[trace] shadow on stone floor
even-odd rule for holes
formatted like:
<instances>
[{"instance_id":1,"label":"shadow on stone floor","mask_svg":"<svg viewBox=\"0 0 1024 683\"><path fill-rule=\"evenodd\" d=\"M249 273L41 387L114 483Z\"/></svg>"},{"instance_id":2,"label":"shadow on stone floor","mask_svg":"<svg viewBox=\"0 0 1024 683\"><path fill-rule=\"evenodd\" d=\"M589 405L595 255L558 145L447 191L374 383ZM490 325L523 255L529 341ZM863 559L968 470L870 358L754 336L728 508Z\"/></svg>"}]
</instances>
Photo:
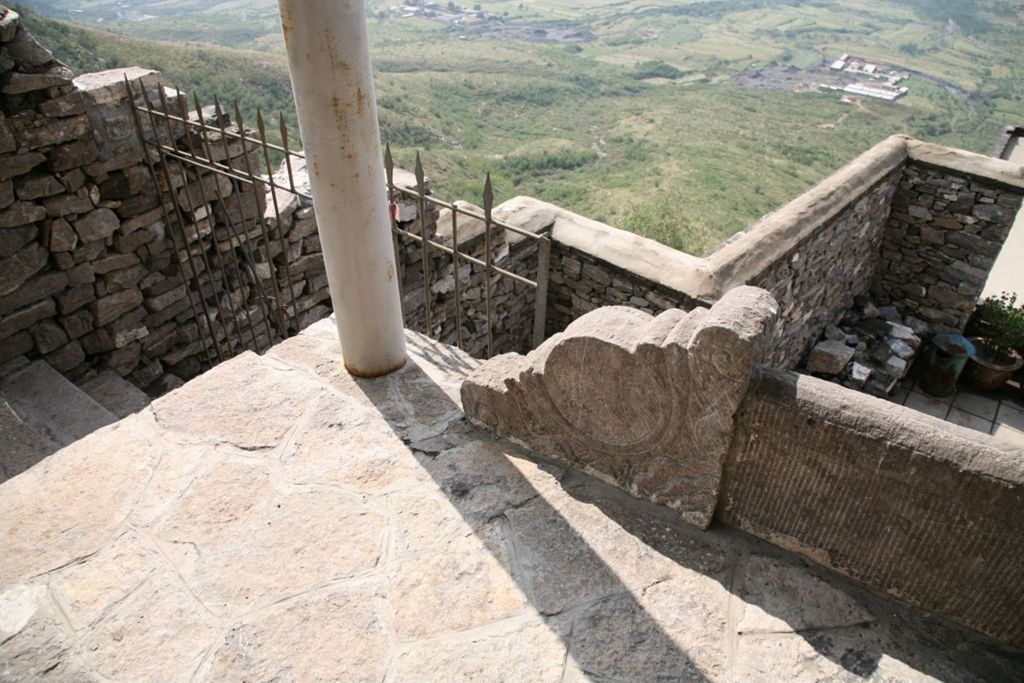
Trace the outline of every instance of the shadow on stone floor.
<instances>
[{"instance_id":1,"label":"shadow on stone floor","mask_svg":"<svg viewBox=\"0 0 1024 683\"><path fill-rule=\"evenodd\" d=\"M800 639L818 654L834 662L851 674L850 679L906 680L880 668L883 659L896 660L917 675L908 680L930 677L938 680L1023 681L1024 653L960 626L909 607L852 580L812 564L741 531L716 524L702 532L672 519L672 512L628 497L598 481L581 486L567 486L567 491L581 501L594 505L631 535L679 565L702 571L684 543L673 542L657 529L670 527L679 538L696 537L692 542L727 548L730 572L704 574L722 582L732 596L756 614L732 624L735 633L726 634L737 639L769 640L785 636Z\"/></svg>"},{"instance_id":2,"label":"shadow on stone floor","mask_svg":"<svg viewBox=\"0 0 1024 683\"><path fill-rule=\"evenodd\" d=\"M701 669L634 597L630 589L555 507L549 505L533 481L510 465L502 450L528 461L527 455L511 444L501 443L501 449L473 449L485 457L464 469L450 456L465 444L499 444L493 436L464 422L459 406L412 361L403 370L387 378L357 381L368 398L382 408L381 412L475 534L498 559L548 627L562 639L571 660L580 664L565 680L589 680L593 672L585 666L587 659L599 654L599 642L579 642L620 629L627 646L604 660L598 680L635 680L639 671L644 680L675 681L709 681ZM413 397L407 405L413 410L421 406L432 416L449 416L442 433L422 433L423 422L411 422L387 407L385 396L394 397L396 384L404 395ZM552 552L572 561L575 571L561 577L548 566L538 566L536 561ZM562 468L533 461L553 484L564 473ZM626 618L628 623L607 623L605 605L614 601L616 614ZM456 354L441 358L426 356L432 363L462 363ZM496 549L496 531L512 549L513 557L505 557L506 548ZM583 620L589 625L581 631L577 625Z\"/></svg>"},{"instance_id":3,"label":"shadow on stone floor","mask_svg":"<svg viewBox=\"0 0 1024 683\"><path fill-rule=\"evenodd\" d=\"M722 527L702 532L674 518L673 512L635 499L588 476L545 462L467 422L451 396L414 362L388 378L357 382L481 541L499 560L550 629L562 638L577 677L565 680L766 680L819 680L839 673L840 680L887 679L897 672L945 680L1015 680L1010 664L1024 664L1020 655L974 633L917 612L738 531ZM436 346L422 351L423 359L442 366L466 365L459 355ZM506 454L536 465L546 476L527 476ZM405 397L403 410L395 411L393 400L398 393ZM495 546L495 529L501 538L500 551ZM881 671L883 657L891 661Z\"/></svg>"}]
</instances>

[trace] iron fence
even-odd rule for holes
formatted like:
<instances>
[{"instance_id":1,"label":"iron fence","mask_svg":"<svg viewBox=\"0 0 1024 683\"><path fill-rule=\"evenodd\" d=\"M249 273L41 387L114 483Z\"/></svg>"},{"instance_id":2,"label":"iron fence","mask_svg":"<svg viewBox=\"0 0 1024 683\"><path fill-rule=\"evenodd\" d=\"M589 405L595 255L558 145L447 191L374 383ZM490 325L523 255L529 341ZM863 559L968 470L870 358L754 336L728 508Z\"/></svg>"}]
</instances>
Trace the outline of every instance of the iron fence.
<instances>
[{"instance_id":1,"label":"iron fence","mask_svg":"<svg viewBox=\"0 0 1024 683\"><path fill-rule=\"evenodd\" d=\"M181 92L158 85L156 97L143 86L126 80L136 130L152 180L159 191L163 222L178 254L178 266L186 283L189 306L198 327L206 363L212 365L248 348L260 353L326 313L327 292L317 232L293 227L314 218L303 153L295 149L283 114L277 117L279 143L270 141L263 113L257 109L254 130L247 127L237 103L232 104L230 117L217 98L206 108L194 94L190 106ZM430 193L419 153L415 157L414 183L399 183L390 146L385 147L384 161L396 260L412 248L417 255L405 259L409 264L418 259L422 304L402 299L406 326L481 356L518 348L495 348L495 288L532 291L532 328L525 336L531 346L544 340L550 238L495 219L490 175L485 178L480 209L441 200ZM495 258L495 236L510 236L535 248L536 256L513 264L506 254ZM468 221L483 222L483 232L468 247L459 230ZM466 296L467 286L482 284L483 311ZM431 217L443 214L450 223L450 235L439 236ZM412 268L399 265L402 292L410 288ZM415 221L402 220L401 205L416 206ZM439 280L449 278L453 287L438 287Z\"/></svg>"}]
</instances>

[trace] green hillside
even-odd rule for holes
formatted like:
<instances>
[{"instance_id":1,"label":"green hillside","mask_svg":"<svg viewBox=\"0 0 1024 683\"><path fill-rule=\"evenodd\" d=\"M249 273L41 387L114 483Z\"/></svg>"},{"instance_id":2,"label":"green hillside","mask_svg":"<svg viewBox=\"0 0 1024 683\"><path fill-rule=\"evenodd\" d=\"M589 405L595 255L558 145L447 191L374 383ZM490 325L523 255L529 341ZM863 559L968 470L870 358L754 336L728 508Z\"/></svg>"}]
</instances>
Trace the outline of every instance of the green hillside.
<instances>
[{"instance_id":1,"label":"green hillside","mask_svg":"<svg viewBox=\"0 0 1024 683\"><path fill-rule=\"evenodd\" d=\"M238 101L244 112L254 112L258 106L266 111L291 110L292 104L286 61L282 55L241 51L202 43L175 43L144 40L113 34L109 32L45 18L30 12L24 21L37 38L77 73L137 65L161 70L168 84L199 95L205 101L211 102L215 94L225 102ZM24 15L26 9L18 8Z\"/></svg>"},{"instance_id":2,"label":"green hillside","mask_svg":"<svg viewBox=\"0 0 1024 683\"><path fill-rule=\"evenodd\" d=\"M1002 125L1019 121L1024 108L1024 53L1020 2L929 0L869 1L865 0L724 0L650 3L547 0L524 2L499 1L481 3L492 18L474 28L388 12L388 3L371 4L370 27L383 137L395 147L398 164L411 166L414 150L419 149L439 195L479 201L484 171L493 173L498 199L527 193L691 252L702 252L803 190L888 135L901 132L986 153ZM292 113L287 77L273 0L107 2L100 0L61 0L61 8L33 2L38 9L92 24L89 29L31 15L27 23L59 56L80 71L134 63L161 69L170 84L227 100L237 98L249 119L255 107ZM910 95L894 103L819 91L816 81L842 51L908 70ZM523 30L585 31L591 39L580 42L525 41ZM150 42L133 36L175 39Z\"/></svg>"}]
</instances>

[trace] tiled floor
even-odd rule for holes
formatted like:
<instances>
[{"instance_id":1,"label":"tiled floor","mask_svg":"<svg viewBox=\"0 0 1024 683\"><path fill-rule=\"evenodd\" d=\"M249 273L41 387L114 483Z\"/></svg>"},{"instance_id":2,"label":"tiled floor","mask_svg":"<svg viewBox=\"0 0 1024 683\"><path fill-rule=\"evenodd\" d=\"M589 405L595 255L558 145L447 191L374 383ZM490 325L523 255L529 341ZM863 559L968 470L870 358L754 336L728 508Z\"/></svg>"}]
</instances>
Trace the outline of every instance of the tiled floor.
<instances>
[{"instance_id":1,"label":"tiled floor","mask_svg":"<svg viewBox=\"0 0 1024 683\"><path fill-rule=\"evenodd\" d=\"M993 395L982 395L962 388L949 397L934 397L924 392L915 381L909 380L891 396L894 401L929 415L1024 446L1024 404L1014 401L1011 384L1004 393Z\"/></svg>"}]
</instances>

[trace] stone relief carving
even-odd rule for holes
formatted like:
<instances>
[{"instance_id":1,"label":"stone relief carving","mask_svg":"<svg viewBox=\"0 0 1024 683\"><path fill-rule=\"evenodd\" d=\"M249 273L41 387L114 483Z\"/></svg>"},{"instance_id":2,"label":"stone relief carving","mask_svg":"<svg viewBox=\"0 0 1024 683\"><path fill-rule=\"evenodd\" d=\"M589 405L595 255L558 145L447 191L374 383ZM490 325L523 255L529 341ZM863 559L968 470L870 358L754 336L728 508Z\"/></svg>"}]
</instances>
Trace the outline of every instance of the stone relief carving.
<instances>
[{"instance_id":1,"label":"stone relief carving","mask_svg":"<svg viewBox=\"0 0 1024 683\"><path fill-rule=\"evenodd\" d=\"M471 419L550 458L592 474L639 497L669 507L695 526L706 527L711 520L717 500L723 460L733 432L734 418L778 311L776 302L765 290L738 286L709 309L669 310L656 317L629 307L603 307L580 318L526 356L511 353L495 357L474 371L460 388L465 413Z\"/></svg>"}]
</instances>

